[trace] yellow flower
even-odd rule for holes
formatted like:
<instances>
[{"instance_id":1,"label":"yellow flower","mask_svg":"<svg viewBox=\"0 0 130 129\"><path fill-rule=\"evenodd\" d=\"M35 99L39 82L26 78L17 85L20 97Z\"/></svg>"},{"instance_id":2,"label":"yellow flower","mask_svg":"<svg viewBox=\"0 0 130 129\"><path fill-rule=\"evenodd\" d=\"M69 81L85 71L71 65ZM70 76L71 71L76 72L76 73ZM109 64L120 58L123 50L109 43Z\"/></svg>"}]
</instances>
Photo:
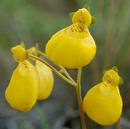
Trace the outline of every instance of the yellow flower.
<instances>
[{"instance_id":1,"label":"yellow flower","mask_svg":"<svg viewBox=\"0 0 130 129\"><path fill-rule=\"evenodd\" d=\"M19 62L19 61L23 61L26 60L27 57L25 48L21 45L18 45L14 47L11 49L11 53L12 52L15 59L15 60Z\"/></svg>"},{"instance_id":2,"label":"yellow flower","mask_svg":"<svg viewBox=\"0 0 130 129\"><path fill-rule=\"evenodd\" d=\"M50 68L44 64L38 61L37 60L35 66L37 73L38 71L39 83L39 87L38 91L39 89L38 96L38 100L42 100L48 98L46 97L50 96L51 92L52 92L53 86L54 81L52 72Z\"/></svg>"},{"instance_id":3,"label":"yellow flower","mask_svg":"<svg viewBox=\"0 0 130 129\"><path fill-rule=\"evenodd\" d=\"M38 100L42 100L48 98L50 95L52 91L54 82L53 75L53 74L50 68L44 64L37 60L36 62L35 60L35 67L38 74L39 81L39 85L38 92L39 90L38 95ZM37 52L37 48L35 47L33 47L27 50L28 54L33 54L38 56L40 54Z\"/></svg>"},{"instance_id":4,"label":"yellow flower","mask_svg":"<svg viewBox=\"0 0 130 129\"><path fill-rule=\"evenodd\" d=\"M84 66L90 63L93 58L94 58L96 51L96 47L95 42L90 33L89 34L88 26L91 24L92 20L91 16L87 9L86 9L82 8L84 9L79 9L78 11L74 13L72 20L73 24L72 25L61 30L52 36L48 43L47 43L45 51L48 57L55 63L63 66L69 68L76 68Z\"/></svg>"},{"instance_id":5,"label":"yellow flower","mask_svg":"<svg viewBox=\"0 0 130 129\"><path fill-rule=\"evenodd\" d=\"M36 70L34 66L26 60L24 61L19 63L17 67L14 71L11 78L10 82L6 90L5 95L6 99L12 108L22 111L29 111L33 107L36 102L38 94L38 78Z\"/></svg>"},{"instance_id":6,"label":"yellow flower","mask_svg":"<svg viewBox=\"0 0 130 129\"><path fill-rule=\"evenodd\" d=\"M36 48L34 47L30 48L32 49L25 50L25 48L21 45L17 45L17 46L12 48L11 50L15 59L18 63L18 65L16 69L14 71L12 75L12 77L8 86L5 92L5 95L6 99L12 108L22 111L30 111L36 102L36 100L40 100L45 99L51 94L53 87L53 76L52 72L49 67L39 61L36 61L34 66L28 61L27 60L27 55L30 54L36 54L37 56Z\"/></svg>"},{"instance_id":7,"label":"yellow flower","mask_svg":"<svg viewBox=\"0 0 130 129\"><path fill-rule=\"evenodd\" d=\"M75 23L80 23L85 25L88 26L90 25L92 21L92 17L90 13L86 8L81 8L83 9L79 9L76 13L75 12L72 18L72 22Z\"/></svg>"},{"instance_id":8,"label":"yellow flower","mask_svg":"<svg viewBox=\"0 0 130 129\"><path fill-rule=\"evenodd\" d=\"M86 112L89 117L93 120L99 124L104 125L111 125L117 121L120 117L122 112L122 98L121 98L118 86L119 86L120 80L121 79L118 73L112 69L109 70L104 73L103 80L104 81L96 85L88 91L84 98L83 103L84 112Z\"/></svg>"},{"instance_id":9,"label":"yellow flower","mask_svg":"<svg viewBox=\"0 0 130 129\"><path fill-rule=\"evenodd\" d=\"M103 77L103 81L109 83L114 86L118 86L122 80L120 76L119 78L118 72L117 72L112 69L110 70L109 70L105 72Z\"/></svg>"}]
</instances>

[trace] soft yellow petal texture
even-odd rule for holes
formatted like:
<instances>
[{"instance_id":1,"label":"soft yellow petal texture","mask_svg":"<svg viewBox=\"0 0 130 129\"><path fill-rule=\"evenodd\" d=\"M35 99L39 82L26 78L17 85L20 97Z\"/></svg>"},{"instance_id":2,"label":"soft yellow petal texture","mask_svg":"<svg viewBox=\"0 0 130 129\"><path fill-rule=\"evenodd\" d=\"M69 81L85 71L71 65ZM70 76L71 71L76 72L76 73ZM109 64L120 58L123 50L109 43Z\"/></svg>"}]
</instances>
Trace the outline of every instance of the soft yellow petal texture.
<instances>
[{"instance_id":1,"label":"soft yellow petal texture","mask_svg":"<svg viewBox=\"0 0 130 129\"><path fill-rule=\"evenodd\" d=\"M111 70L107 70L104 74L103 79L103 81L107 81L105 82L109 83L114 86L118 86L120 82L120 76L119 78L118 72L117 72L112 69Z\"/></svg>"},{"instance_id":2,"label":"soft yellow petal texture","mask_svg":"<svg viewBox=\"0 0 130 129\"><path fill-rule=\"evenodd\" d=\"M85 25L88 26L90 25L92 21L92 17L90 13L86 8L82 8L82 9L77 10L79 11L74 12L72 19L73 24L74 23L76 23L80 22L80 23Z\"/></svg>"},{"instance_id":3,"label":"soft yellow petal texture","mask_svg":"<svg viewBox=\"0 0 130 129\"><path fill-rule=\"evenodd\" d=\"M29 111L33 107L36 102L38 94L38 76L34 66L30 63L27 61L23 61L25 62L20 62L14 71L12 75L11 79L7 88L5 94L6 99L12 108L22 111Z\"/></svg>"},{"instance_id":4,"label":"soft yellow petal texture","mask_svg":"<svg viewBox=\"0 0 130 129\"><path fill-rule=\"evenodd\" d=\"M36 61L36 63L35 67L37 72L38 72L39 82L39 87L38 100L42 100L48 98L50 95L52 91L54 82L53 75L53 74L50 68L44 64L39 61Z\"/></svg>"},{"instance_id":5,"label":"soft yellow petal texture","mask_svg":"<svg viewBox=\"0 0 130 129\"><path fill-rule=\"evenodd\" d=\"M57 64L61 65L68 68L76 68L84 66L90 63L93 58L94 58L96 51L96 47L95 42L90 33L89 34L89 30L83 26L80 27L79 25L75 24L72 25L58 32L54 35L52 37L48 42L46 46L46 47L45 51L47 55L51 60Z\"/></svg>"},{"instance_id":6,"label":"soft yellow petal texture","mask_svg":"<svg viewBox=\"0 0 130 129\"><path fill-rule=\"evenodd\" d=\"M16 45L16 46L11 48L11 52L12 52L15 60L19 62L19 61L23 61L26 60L26 52L25 48L21 45Z\"/></svg>"},{"instance_id":7,"label":"soft yellow petal texture","mask_svg":"<svg viewBox=\"0 0 130 129\"><path fill-rule=\"evenodd\" d=\"M46 46L45 52L50 59L55 63L63 66L67 68L71 68L72 69L82 67L90 63L94 57L96 53L96 47L95 42L90 33L89 32L88 27L91 23L92 22L92 18L90 13L87 9L83 8L73 13L72 22L73 24L68 27L64 28L63 29L59 31L51 37Z\"/></svg>"},{"instance_id":8,"label":"soft yellow petal texture","mask_svg":"<svg viewBox=\"0 0 130 129\"><path fill-rule=\"evenodd\" d=\"M102 82L96 85L89 90L85 96L83 100L83 104L84 112L93 120L99 124L104 125L111 125L115 123L120 117L122 112L122 100L117 83L113 83L113 82L118 82L119 80L119 75L114 73L110 70L109 70L107 71L106 71L105 75L109 73L109 76L112 76L113 78L105 77L105 80L105 81ZM116 75L116 77L114 78L114 75ZM116 80L114 81L112 80L114 79ZM115 84L117 85L112 85ZM106 80L107 79L107 82Z\"/></svg>"}]
</instances>

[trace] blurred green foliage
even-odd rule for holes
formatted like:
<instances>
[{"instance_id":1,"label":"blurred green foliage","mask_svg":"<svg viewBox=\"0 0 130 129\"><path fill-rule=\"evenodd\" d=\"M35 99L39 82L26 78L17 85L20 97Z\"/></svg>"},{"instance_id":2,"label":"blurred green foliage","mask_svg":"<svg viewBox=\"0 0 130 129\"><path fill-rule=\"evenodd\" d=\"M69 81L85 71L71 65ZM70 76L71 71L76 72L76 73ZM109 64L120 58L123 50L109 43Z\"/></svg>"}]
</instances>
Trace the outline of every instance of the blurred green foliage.
<instances>
[{"instance_id":1,"label":"blurred green foliage","mask_svg":"<svg viewBox=\"0 0 130 129\"><path fill-rule=\"evenodd\" d=\"M60 129L64 126L77 129L79 128L78 117L77 112L75 95L73 90L63 85L67 85L60 80L56 78L56 85L52 95L49 99L44 102L40 102L35 109L28 113L20 113L11 109L6 103L4 99L4 91L11 75L12 71L15 66L12 58L10 52L10 48L19 42L24 41L29 48L37 42L40 43L42 51L45 45L45 44L50 37L54 33L60 29L72 23L69 17L69 12L77 10L78 8L87 7L89 6L91 12L97 19L97 23L89 28L97 44L97 54L93 62L84 69L82 84L83 82L83 93L94 84L100 81L102 76L103 70L107 69L115 65L119 68L121 75L124 80L124 84L121 88L121 91L124 103L124 109L122 117L130 121L130 83L129 79L130 75L130 33L130 8L129 10L130 0L70 0L46 0L2 0L0 2L0 67L0 82L1 86L0 89L1 93L0 98L0 129L52 129ZM89 120L90 129L102 128L96 125L96 124ZM66 109L72 112L68 115L70 116L66 115ZM127 126L122 123L123 129L127 129ZM67 101L67 104L63 103Z\"/></svg>"}]
</instances>

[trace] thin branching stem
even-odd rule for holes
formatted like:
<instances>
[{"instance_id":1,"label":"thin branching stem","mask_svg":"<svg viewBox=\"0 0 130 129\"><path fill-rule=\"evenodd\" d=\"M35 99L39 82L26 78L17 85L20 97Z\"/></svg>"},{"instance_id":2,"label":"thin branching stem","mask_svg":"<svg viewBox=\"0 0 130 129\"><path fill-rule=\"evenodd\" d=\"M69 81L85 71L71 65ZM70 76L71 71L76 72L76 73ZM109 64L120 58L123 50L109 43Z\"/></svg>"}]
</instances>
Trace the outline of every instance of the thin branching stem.
<instances>
[{"instance_id":1,"label":"thin branching stem","mask_svg":"<svg viewBox=\"0 0 130 129\"><path fill-rule=\"evenodd\" d=\"M42 59L38 57L33 55L29 55L29 59L30 58L34 60L37 60L45 64L55 73L65 81L76 88L77 99L79 108L80 116L80 118L82 129L87 129L86 126L85 118L83 110L83 105L81 91L81 83L80 85L81 80L82 68L78 68L77 78L77 82L76 83L70 75L65 68L59 65L57 66L63 71L64 75L54 67L47 62L48 61L42 60ZM40 51L38 51L40 55L41 55L45 58L48 59L48 58L45 54Z\"/></svg>"},{"instance_id":2,"label":"thin branching stem","mask_svg":"<svg viewBox=\"0 0 130 129\"><path fill-rule=\"evenodd\" d=\"M67 77L72 81L75 82L73 78L72 78L68 72L63 66L59 66L63 72L66 76Z\"/></svg>"},{"instance_id":3,"label":"thin branching stem","mask_svg":"<svg viewBox=\"0 0 130 129\"><path fill-rule=\"evenodd\" d=\"M49 60L46 54L39 50L37 50L38 53Z\"/></svg>"},{"instance_id":4,"label":"thin branching stem","mask_svg":"<svg viewBox=\"0 0 130 129\"><path fill-rule=\"evenodd\" d=\"M81 92L81 80L82 68L80 68L78 69L77 78L77 84L76 88L77 98L79 109L80 113L80 117L82 129L87 129L85 119L83 108L83 102Z\"/></svg>"},{"instance_id":5,"label":"thin branching stem","mask_svg":"<svg viewBox=\"0 0 130 129\"><path fill-rule=\"evenodd\" d=\"M38 57L33 55L29 55L29 59L30 58L34 60L37 60L47 65L51 70L65 81L71 85L75 87L76 87L77 84L76 83L71 81L71 80L66 77L55 68L49 64L49 63L44 60L42 60L42 59Z\"/></svg>"},{"instance_id":6,"label":"thin branching stem","mask_svg":"<svg viewBox=\"0 0 130 129\"><path fill-rule=\"evenodd\" d=\"M60 65L57 65L62 71L66 76L66 77L72 81L74 83L76 83L73 78L72 78L64 67ZM39 50L37 50L38 54L39 54L45 58L49 61L51 62L52 61L48 58L46 54Z\"/></svg>"}]
</instances>

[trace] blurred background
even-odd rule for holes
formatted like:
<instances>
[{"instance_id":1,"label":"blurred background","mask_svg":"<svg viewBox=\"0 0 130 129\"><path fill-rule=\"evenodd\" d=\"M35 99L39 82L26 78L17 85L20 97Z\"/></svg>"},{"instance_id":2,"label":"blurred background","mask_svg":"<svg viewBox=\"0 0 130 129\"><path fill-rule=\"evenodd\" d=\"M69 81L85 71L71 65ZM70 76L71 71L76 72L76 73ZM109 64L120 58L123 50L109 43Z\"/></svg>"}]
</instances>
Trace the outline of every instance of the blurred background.
<instances>
[{"instance_id":1,"label":"blurred background","mask_svg":"<svg viewBox=\"0 0 130 129\"><path fill-rule=\"evenodd\" d=\"M27 47L32 47L37 41L40 45L41 50L44 50L45 45L48 40L54 33L62 28L67 26L71 24L71 20L69 16L69 13L83 7L89 6L93 15L97 18L97 23L89 28L96 42L97 46L97 53L95 58L92 63L87 66L83 72L82 87L83 97L87 90L95 84L101 81L102 74L105 69L109 69L113 66L118 66L120 73L124 80L124 84L120 88L124 104L122 117L121 118L121 129L130 129L130 80L129 82L130 74L130 10L129 8L130 4L130 0L63 0L0 0L0 129L80 129L79 116L76 100L75 91L74 89L70 87L63 81L56 76L55 77L55 84L52 95L46 100L38 102L34 108L30 112L24 113L11 109L5 100L4 93L10 79L12 72L16 65L16 64L11 55L10 50L11 47L22 41L24 41ZM103 127L98 125L89 119L87 118L87 122L90 129L116 129L115 125L108 127ZM74 75L75 74L73 71L69 71Z\"/></svg>"}]
</instances>

